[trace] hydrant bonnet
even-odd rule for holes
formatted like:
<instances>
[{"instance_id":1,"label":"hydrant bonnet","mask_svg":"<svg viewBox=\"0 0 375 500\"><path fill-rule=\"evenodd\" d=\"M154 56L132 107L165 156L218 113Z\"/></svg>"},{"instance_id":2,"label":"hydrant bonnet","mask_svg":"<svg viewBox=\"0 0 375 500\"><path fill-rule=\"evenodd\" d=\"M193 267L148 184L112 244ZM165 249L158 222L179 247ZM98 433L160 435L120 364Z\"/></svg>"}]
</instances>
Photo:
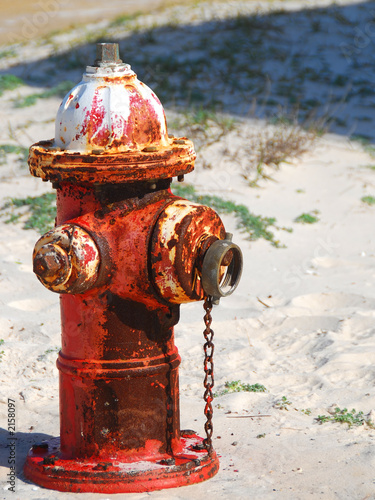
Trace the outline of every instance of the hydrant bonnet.
<instances>
[{"instance_id":1,"label":"hydrant bonnet","mask_svg":"<svg viewBox=\"0 0 375 500\"><path fill-rule=\"evenodd\" d=\"M168 137L165 114L160 101L151 89L139 81L129 65L123 63L119 58L117 44L99 44L95 66L88 66L82 80L67 94L60 105L55 124L55 139L35 143L30 149L29 162L30 172L34 175L57 184L64 181L82 184L121 184L127 182L162 179L182 176L193 170L196 156L192 142L185 138Z\"/></svg>"},{"instance_id":2,"label":"hydrant bonnet","mask_svg":"<svg viewBox=\"0 0 375 500\"><path fill-rule=\"evenodd\" d=\"M118 49L112 52L104 49L109 46L118 44L98 44L98 58L95 62L95 66L88 66L81 82L76 85L64 98L57 114L55 125L55 146L62 150L85 153L93 150L120 151L140 151L146 147L167 147L171 142L167 133L166 120L163 108L158 98L150 88L138 80L128 64L124 64L118 57Z\"/></svg>"}]
</instances>

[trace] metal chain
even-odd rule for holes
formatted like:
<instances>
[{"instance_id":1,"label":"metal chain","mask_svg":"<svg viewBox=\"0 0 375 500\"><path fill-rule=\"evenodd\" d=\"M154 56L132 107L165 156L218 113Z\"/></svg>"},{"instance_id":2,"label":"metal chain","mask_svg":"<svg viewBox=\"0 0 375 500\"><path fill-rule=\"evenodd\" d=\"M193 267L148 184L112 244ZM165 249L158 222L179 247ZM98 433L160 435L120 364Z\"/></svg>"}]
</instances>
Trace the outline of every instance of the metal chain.
<instances>
[{"instance_id":1,"label":"metal chain","mask_svg":"<svg viewBox=\"0 0 375 500\"><path fill-rule=\"evenodd\" d=\"M206 313L204 316L205 329L203 333L205 338L204 349L204 373L205 371L204 386L205 390L203 398L206 404L205 403L204 413L206 417L206 421L204 427L206 433L206 437L203 441L203 444L207 450L209 455L211 455L213 450L212 445L213 424L212 420L213 414L212 402L213 398L212 388L214 387L214 365L213 361L214 347L213 341L214 333L211 327L212 319L211 315L212 307L212 297L206 295L203 306Z\"/></svg>"}]
</instances>

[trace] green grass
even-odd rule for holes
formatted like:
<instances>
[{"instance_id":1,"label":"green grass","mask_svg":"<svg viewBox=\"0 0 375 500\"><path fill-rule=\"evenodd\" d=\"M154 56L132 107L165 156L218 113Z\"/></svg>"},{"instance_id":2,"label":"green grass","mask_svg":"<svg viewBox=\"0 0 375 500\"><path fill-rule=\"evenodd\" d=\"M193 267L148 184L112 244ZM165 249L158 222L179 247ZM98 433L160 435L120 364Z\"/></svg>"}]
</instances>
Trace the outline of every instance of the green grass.
<instances>
[{"instance_id":1,"label":"green grass","mask_svg":"<svg viewBox=\"0 0 375 500\"><path fill-rule=\"evenodd\" d=\"M15 107L20 108L31 106L35 104L38 99L44 99L57 96L63 98L72 88L75 84L71 80L66 80L51 88L43 92L37 93L32 94L22 98L15 100Z\"/></svg>"},{"instance_id":2,"label":"green grass","mask_svg":"<svg viewBox=\"0 0 375 500\"><path fill-rule=\"evenodd\" d=\"M347 408L341 409L337 406L333 415L319 415L315 420L320 424L329 422L338 423L346 423L349 427L356 426L361 426L366 424L371 427L373 426L373 423L365 419L363 411L358 412L354 409L348 412Z\"/></svg>"},{"instance_id":3,"label":"green grass","mask_svg":"<svg viewBox=\"0 0 375 500\"><path fill-rule=\"evenodd\" d=\"M133 14L124 14L120 15L111 21L110 25L108 26L112 27L116 27L121 26L130 22L134 20L142 14L141 12L137 12Z\"/></svg>"},{"instance_id":4,"label":"green grass","mask_svg":"<svg viewBox=\"0 0 375 500\"><path fill-rule=\"evenodd\" d=\"M10 49L5 49L1 51L0 52L0 59L2 58L9 57L13 57L17 55L17 51L13 48L8 48Z\"/></svg>"},{"instance_id":5,"label":"green grass","mask_svg":"<svg viewBox=\"0 0 375 500\"><path fill-rule=\"evenodd\" d=\"M274 407L280 410L284 410L288 411L289 409L288 407L293 404L292 403L292 402L288 400L289 399L285 396L284 396L274 405Z\"/></svg>"},{"instance_id":6,"label":"green grass","mask_svg":"<svg viewBox=\"0 0 375 500\"><path fill-rule=\"evenodd\" d=\"M225 389L217 393L215 393L215 397L224 395L229 393L238 392L265 392L268 390L262 385L257 383L255 384L245 384L238 380L237 381L225 382Z\"/></svg>"},{"instance_id":7,"label":"green grass","mask_svg":"<svg viewBox=\"0 0 375 500\"><path fill-rule=\"evenodd\" d=\"M233 130L235 124L235 120L230 117L222 116L213 110L209 108L205 108L202 106L198 106L184 113L186 120L184 124L190 126L199 125L206 129L212 124L220 125L225 131L229 131Z\"/></svg>"},{"instance_id":8,"label":"green grass","mask_svg":"<svg viewBox=\"0 0 375 500\"><path fill-rule=\"evenodd\" d=\"M18 145L6 144L2 144L4 145L0 145L0 165L5 163L7 155L13 153L19 155L19 160L23 162L27 162L28 156L28 152L29 152L28 148L23 147Z\"/></svg>"},{"instance_id":9,"label":"green grass","mask_svg":"<svg viewBox=\"0 0 375 500\"><path fill-rule=\"evenodd\" d=\"M5 220L5 223L16 223L20 221L21 217L24 223L23 226L24 229L34 229L38 231L42 234L53 228L56 211L55 205L56 203L56 193L47 193L40 196L21 198L12 198L1 207L1 210L7 210L11 209L11 213L7 212L5 215L9 217ZM26 213L18 210L23 207L27 207Z\"/></svg>"},{"instance_id":10,"label":"green grass","mask_svg":"<svg viewBox=\"0 0 375 500\"><path fill-rule=\"evenodd\" d=\"M356 135L352 135L350 139L358 143L362 146L364 151L374 158L375 155L375 147L372 143L372 139L370 136L363 134L358 134Z\"/></svg>"},{"instance_id":11,"label":"green grass","mask_svg":"<svg viewBox=\"0 0 375 500\"><path fill-rule=\"evenodd\" d=\"M4 353L3 349L1 352L0 350L0 362L2 361L2 357ZM2 339L0 339L0 346L4 344L4 340Z\"/></svg>"},{"instance_id":12,"label":"green grass","mask_svg":"<svg viewBox=\"0 0 375 500\"><path fill-rule=\"evenodd\" d=\"M350 139L353 141L360 143L363 146L368 146L371 142L371 137L364 134L353 134Z\"/></svg>"},{"instance_id":13,"label":"green grass","mask_svg":"<svg viewBox=\"0 0 375 500\"><path fill-rule=\"evenodd\" d=\"M375 197L371 196L365 196L361 198L361 201L371 206L375 204Z\"/></svg>"},{"instance_id":14,"label":"green grass","mask_svg":"<svg viewBox=\"0 0 375 500\"><path fill-rule=\"evenodd\" d=\"M294 222L298 223L307 224L311 224L315 223L319 221L319 219L316 215L320 212L316 210L312 211L314 212L308 213L303 213L294 219Z\"/></svg>"},{"instance_id":15,"label":"green grass","mask_svg":"<svg viewBox=\"0 0 375 500\"><path fill-rule=\"evenodd\" d=\"M66 53L61 53L54 56L51 59L59 70L59 71L82 70L86 66L87 62L87 57L78 50L77 47L72 47L72 49ZM98 40L91 40L91 42L86 38L85 43L93 43L100 40L100 35L99 33L94 37Z\"/></svg>"},{"instance_id":16,"label":"green grass","mask_svg":"<svg viewBox=\"0 0 375 500\"><path fill-rule=\"evenodd\" d=\"M235 203L213 195L201 195L197 193L192 185L187 185L173 184L172 189L176 195L186 198L191 201L210 206L219 213L230 214L234 215L237 220L237 226L240 231L247 234L249 239L254 241L262 238L270 242L274 247L281 247L279 240L275 240L274 234L268 229L272 227L289 231L291 229L281 228L276 225L276 219L252 214L245 205Z\"/></svg>"},{"instance_id":17,"label":"green grass","mask_svg":"<svg viewBox=\"0 0 375 500\"><path fill-rule=\"evenodd\" d=\"M43 361L45 360L47 355L51 353L56 353L60 351L60 347L56 347L52 348L45 350L43 354L40 354L37 358L38 361Z\"/></svg>"},{"instance_id":18,"label":"green grass","mask_svg":"<svg viewBox=\"0 0 375 500\"><path fill-rule=\"evenodd\" d=\"M24 84L23 80L14 75L10 74L3 74L5 75L0 75L0 96L5 92L3 91L12 90Z\"/></svg>"}]
</instances>

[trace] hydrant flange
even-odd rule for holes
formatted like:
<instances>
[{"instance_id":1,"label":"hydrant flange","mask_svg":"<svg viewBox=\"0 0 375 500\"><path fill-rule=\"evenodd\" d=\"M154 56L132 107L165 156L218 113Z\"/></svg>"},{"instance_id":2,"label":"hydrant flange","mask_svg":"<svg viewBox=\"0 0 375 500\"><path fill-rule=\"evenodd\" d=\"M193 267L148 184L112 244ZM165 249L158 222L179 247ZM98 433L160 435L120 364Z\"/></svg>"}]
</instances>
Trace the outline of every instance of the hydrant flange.
<instances>
[{"instance_id":1,"label":"hydrant flange","mask_svg":"<svg viewBox=\"0 0 375 500\"><path fill-rule=\"evenodd\" d=\"M184 138L175 139L171 138L169 146L136 152L100 151L93 151L89 154L76 152L68 152L55 147L53 140L40 142L30 147L29 162L30 172L35 176L54 183L65 182L71 182L84 184L91 183L104 184L119 183L176 177L189 173L194 169L195 154L192 142ZM71 169L74 164L74 171Z\"/></svg>"}]
</instances>

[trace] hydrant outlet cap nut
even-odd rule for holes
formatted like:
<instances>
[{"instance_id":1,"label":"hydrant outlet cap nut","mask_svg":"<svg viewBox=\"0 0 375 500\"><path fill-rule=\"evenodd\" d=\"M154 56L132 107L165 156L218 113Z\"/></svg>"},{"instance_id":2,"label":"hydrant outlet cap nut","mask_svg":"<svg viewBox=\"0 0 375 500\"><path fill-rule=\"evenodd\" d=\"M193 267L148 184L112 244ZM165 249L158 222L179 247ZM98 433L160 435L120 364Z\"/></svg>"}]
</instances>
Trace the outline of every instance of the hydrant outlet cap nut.
<instances>
[{"instance_id":1,"label":"hydrant outlet cap nut","mask_svg":"<svg viewBox=\"0 0 375 500\"><path fill-rule=\"evenodd\" d=\"M69 258L64 249L57 245L52 243L50 243L42 246L34 258L33 265L33 270L34 272L42 282L59 284L65 281L70 276L70 267Z\"/></svg>"}]
</instances>

